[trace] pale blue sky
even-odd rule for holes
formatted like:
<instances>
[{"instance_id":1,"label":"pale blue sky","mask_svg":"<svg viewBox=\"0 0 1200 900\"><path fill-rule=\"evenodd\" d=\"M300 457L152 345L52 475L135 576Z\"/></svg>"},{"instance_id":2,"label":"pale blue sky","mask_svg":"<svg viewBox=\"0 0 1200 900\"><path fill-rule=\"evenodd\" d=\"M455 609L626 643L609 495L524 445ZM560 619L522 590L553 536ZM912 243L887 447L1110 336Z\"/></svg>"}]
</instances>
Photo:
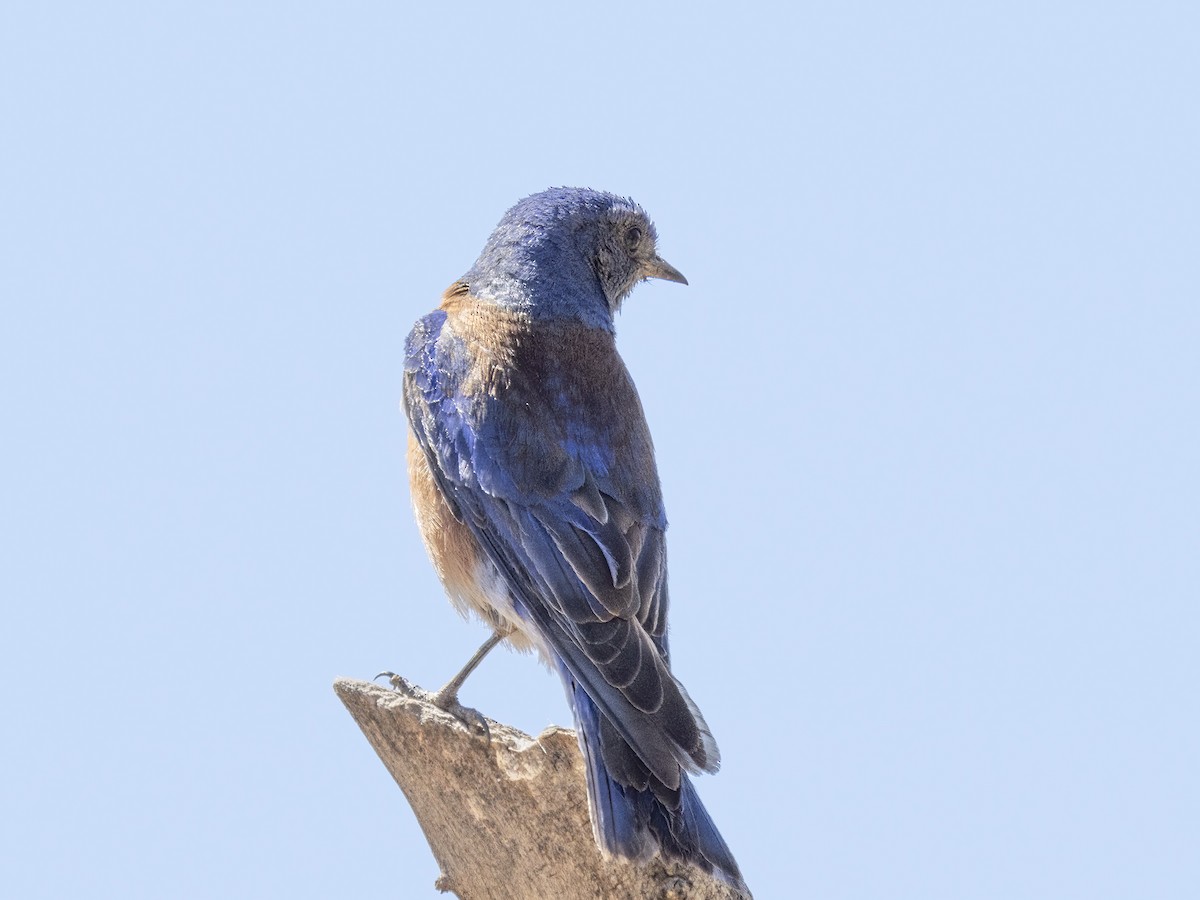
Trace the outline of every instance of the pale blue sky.
<instances>
[{"instance_id":1,"label":"pale blue sky","mask_svg":"<svg viewBox=\"0 0 1200 900\"><path fill-rule=\"evenodd\" d=\"M738 4L707 12L690 4L218 4L10 4L0 16L0 291L2 672L7 691L0 794L0 893L13 897L432 897L437 868L405 802L329 688L333 677L394 669L436 688L485 636L446 604L414 531L403 472L401 349L406 330L471 263L498 217L518 197L555 184L585 185L634 196L658 221L662 251L692 282L639 287L617 326L656 438L669 513L675 666L719 738L726 766L698 787L759 898L1193 898L1200 895L1200 303L1200 16L1194 3ZM530 659L498 651L465 688L464 701L531 731L569 718L557 682Z\"/></svg>"}]
</instances>

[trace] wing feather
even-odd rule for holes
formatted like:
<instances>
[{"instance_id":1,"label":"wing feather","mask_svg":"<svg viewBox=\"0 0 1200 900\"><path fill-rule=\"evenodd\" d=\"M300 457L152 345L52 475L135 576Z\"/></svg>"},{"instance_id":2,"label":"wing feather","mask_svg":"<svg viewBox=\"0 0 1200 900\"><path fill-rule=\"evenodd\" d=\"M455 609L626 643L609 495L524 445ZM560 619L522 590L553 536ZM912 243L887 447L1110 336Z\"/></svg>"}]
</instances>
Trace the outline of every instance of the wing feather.
<instances>
[{"instance_id":1,"label":"wing feather","mask_svg":"<svg viewBox=\"0 0 1200 900\"><path fill-rule=\"evenodd\" d=\"M507 583L518 611L543 638L638 759L619 761L621 743L605 741L605 758L637 784L651 774L670 791L679 790L679 769L715 771L720 758L703 717L668 669L666 635L665 523L655 476L649 488L621 474L631 468L618 458L612 466L598 463L608 450L597 437L591 444L576 434L568 440L554 428L538 429L507 421L499 428L492 419L524 414L533 404L463 389L473 374L460 337L445 327L446 315L435 313L420 322L410 338L405 370L404 403L415 437L453 514L465 523Z\"/></svg>"}]
</instances>

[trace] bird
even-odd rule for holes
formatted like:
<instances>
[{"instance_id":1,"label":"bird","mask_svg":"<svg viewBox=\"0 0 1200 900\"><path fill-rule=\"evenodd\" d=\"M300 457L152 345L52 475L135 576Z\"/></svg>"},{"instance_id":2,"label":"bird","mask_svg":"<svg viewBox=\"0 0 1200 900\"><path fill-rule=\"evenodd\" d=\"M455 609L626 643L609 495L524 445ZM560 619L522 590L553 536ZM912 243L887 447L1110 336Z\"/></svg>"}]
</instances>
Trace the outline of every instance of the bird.
<instances>
[{"instance_id":1,"label":"bird","mask_svg":"<svg viewBox=\"0 0 1200 900\"><path fill-rule=\"evenodd\" d=\"M687 285L687 279L658 254L656 228L644 210L630 199L595 189L551 188L521 199L503 215L471 269L447 288L437 308L417 321L406 341L402 401L409 422L408 469L417 526L447 594L460 612L477 614L494 632L462 671L434 696L439 707L462 711L457 695L468 673L501 641L535 653L562 678L584 760L591 824L603 854L645 862L656 855L695 864L749 898L739 867L688 776L718 770L719 749L697 705L671 670L668 643L667 522L650 431L634 382L616 347L614 318L635 285L650 278Z\"/></svg>"}]
</instances>

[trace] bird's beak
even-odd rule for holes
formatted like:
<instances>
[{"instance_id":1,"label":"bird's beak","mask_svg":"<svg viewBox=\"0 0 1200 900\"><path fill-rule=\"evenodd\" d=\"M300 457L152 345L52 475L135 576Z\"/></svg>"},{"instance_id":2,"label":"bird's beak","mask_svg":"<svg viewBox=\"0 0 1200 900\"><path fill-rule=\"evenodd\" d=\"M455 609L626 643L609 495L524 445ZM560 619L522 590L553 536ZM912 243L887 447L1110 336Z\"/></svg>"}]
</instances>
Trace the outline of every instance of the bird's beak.
<instances>
[{"instance_id":1,"label":"bird's beak","mask_svg":"<svg viewBox=\"0 0 1200 900\"><path fill-rule=\"evenodd\" d=\"M643 265L643 274L645 278L657 278L687 285L688 281L683 274L656 254Z\"/></svg>"}]
</instances>

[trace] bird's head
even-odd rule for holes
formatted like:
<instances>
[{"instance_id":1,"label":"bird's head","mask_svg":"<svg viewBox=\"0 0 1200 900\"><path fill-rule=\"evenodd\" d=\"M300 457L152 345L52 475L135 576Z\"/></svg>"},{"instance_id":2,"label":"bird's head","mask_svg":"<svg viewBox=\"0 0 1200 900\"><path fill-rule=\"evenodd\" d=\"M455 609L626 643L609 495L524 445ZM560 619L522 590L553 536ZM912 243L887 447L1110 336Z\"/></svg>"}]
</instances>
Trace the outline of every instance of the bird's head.
<instances>
[{"instance_id":1,"label":"bird's head","mask_svg":"<svg viewBox=\"0 0 1200 900\"><path fill-rule=\"evenodd\" d=\"M593 217L584 216L578 235L578 243L582 252L589 257L610 307L615 311L639 281L656 278L687 284L686 278L657 254L657 231L644 210L631 201L614 198L615 202L606 210Z\"/></svg>"},{"instance_id":2,"label":"bird's head","mask_svg":"<svg viewBox=\"0 0 1200 900\"><path fill-rule=\"evenodd\" d=\"M687 284L685 276L658 255L656 229L643 209L631 200L591 189L555 188L527 197L510 209L498 225L467 278L473 293L499 302L522 306L535 317L576 318L611 328L612 316L637 283L652 277Z\"/></svg>"}]
</instances>

